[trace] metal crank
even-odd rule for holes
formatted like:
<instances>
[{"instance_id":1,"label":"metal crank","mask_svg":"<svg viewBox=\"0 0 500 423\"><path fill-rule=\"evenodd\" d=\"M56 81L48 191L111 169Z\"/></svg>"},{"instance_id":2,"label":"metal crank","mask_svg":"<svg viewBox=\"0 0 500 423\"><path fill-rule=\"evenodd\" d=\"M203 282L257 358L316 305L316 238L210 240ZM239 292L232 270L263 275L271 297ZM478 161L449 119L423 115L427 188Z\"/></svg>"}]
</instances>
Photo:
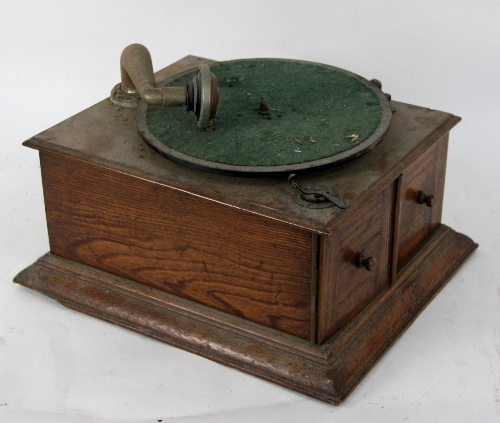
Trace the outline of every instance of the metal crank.
<instances>
[{"instance_id":1,"label":"metal crank","mask_svg":"<svg viewBox=\"0 0 500 423\"><path fill-rule=\"evenodd\" d=\"M308 187L306 188L301 187L296 181L296 174L289 174L288 180L292 185L293 187L297 189L301 192L300 196L302 200L312 203L321 203L329 201L339 208L343 209L347 208L347 204L341 199L340 194L336 191L328 187L321 185L316 185L311 188Z\"/></svg>"}]
</instances>

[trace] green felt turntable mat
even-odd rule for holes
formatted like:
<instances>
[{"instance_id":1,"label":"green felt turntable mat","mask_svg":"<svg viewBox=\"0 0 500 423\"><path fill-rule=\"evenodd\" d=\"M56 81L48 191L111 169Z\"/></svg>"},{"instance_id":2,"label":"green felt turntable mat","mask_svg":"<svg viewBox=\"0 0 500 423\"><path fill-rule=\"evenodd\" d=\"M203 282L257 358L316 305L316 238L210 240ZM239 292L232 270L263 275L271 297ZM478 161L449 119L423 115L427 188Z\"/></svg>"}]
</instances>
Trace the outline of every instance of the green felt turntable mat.
<instances>
[{"instance_id":1,"label":"green felt turntable mat","mask_svg":"<svg viewBox=\"0 0 500 423\"><path fill-rule=\"evenodd\" d=\"M318 161L353 150L359 155L359 145L369 138L380 125L384 107L381 103L381 92L371 83L346 71L323 65L288 60L268 59L252 59L227 62L210 66L217 79L220 99L215 122L216 131L208 132L197 127L193 114L187 114L184 108L165 108L148 104L145 110L147 130L170 151L209 162L238 167L281 167ZM183 85L195 75L195 70L163 85ZM268 111L261 111L259 107L261 99L267 102Z\"/></svg>"}]
</instances>

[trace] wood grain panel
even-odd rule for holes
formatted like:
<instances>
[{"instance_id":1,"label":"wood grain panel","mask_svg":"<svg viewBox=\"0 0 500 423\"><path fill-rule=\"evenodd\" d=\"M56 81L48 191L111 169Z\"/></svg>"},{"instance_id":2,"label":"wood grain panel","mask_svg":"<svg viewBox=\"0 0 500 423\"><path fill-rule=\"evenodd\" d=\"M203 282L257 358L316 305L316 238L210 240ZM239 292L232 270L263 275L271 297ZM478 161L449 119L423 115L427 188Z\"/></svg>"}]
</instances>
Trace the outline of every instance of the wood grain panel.
<instances>
[{"instance_id":1,"label":"wood grain panel","mask_svg":"<svg viewBox=\"0 0 500 423\"><path fill-rule=\"evenodd\" d=\"M360 212L357 220L353 219L341 227L339 264L336 295L336 310L335 315L336 329L341 327L360 311L379 293L389 286L390 253L391 241L393 203L394 199L394 187L392 183L377 197L373 200ZM375 268L371 271L356 266L356 260L361 253L376 260Z\"/></svg>"},{"instance_id":2,"label":"wood grain panel","mask_svg":"<svg viewBox=\"0 0 500 423\"><path fill-rule=\"evenodd\" d=\"M310 338L311 308L311 260L312 236L310 232L217 203L143 179L134 177L79 160L52 153L41 153L42 173L50 244L52 253L101 269L279 330L306 339Z\"/></svg>"},{"instance_id":3,"label":"wood grain panel","mask_svg":"<svg viewBox=\"0 0 500 423\"><path fill-rule=\"evenodd\" d=\"M45 255L15 277L16 282L54 298L66 306L181 348L338 406L387 350L398 338L477 247L472 240L442 225L438 230L434 231L424 248L418 251L398 275L399 281L369 305L353 322L322 346L314 345L249 322L114 275L50 254Z\"/></svg>"},{"instance_id":4,"label":"wood grain panel","mask_svg":"<svg viewBox=\"0 0 500 423\"><path fill-rule=\"evenodd\" d=\"M392 237L395 189L392 183L354 217L348 221L337 231L337 235L328 237L323 243L324 251L323 255L326 265L320 280L320 294L321 302L318 320L318 342L323 343L355 316L381 292L390 285ZM375 268L371 271L356 266L356 261L360 253L368 257L373 257L376 261Z\"/></svg>"},{"instance_id":5,"label":"wood grain panel","mask_svg":"<svg viewBox=\"0 0 500 423\"><path fill-rule=\"evenodd\" d=\"M339 241L338 243L339 231L336 231L328 236L321 236L319 248L320 260L321 265L319 268L318 281L317 332L317 336L316 343L321 344L327 340L332 334L332 327L335 317L335 309L336 287L335 283L337 278L337 257L335 254L338 250Z\"/></svg>"},{"instance_id":6,"label":"wood grain panel","mask_svg":"<svg viewBox=\"0 0 500 423\"><path fill-rule=\"evenodd\" d=\"M439 226L441 219L445 177L448 138L448 134L431 147L401 175L401 188L399 217L397 261L400 266L421 243L426 238ZM435 196L435 204L431 207L417 202L418 196L421 191Z\"/></svg>"}]
</instances>

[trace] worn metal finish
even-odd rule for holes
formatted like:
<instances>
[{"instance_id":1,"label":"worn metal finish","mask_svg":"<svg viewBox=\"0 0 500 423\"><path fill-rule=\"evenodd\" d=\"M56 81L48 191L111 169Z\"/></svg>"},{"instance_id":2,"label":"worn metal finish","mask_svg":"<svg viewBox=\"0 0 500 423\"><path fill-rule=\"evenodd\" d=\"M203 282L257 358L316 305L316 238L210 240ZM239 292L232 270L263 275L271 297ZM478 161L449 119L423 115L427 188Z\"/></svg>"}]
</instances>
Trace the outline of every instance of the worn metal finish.
<instances>
[{"instance_id":1,"label":"worn metal finish","mask_svg":"<svg viewBox=\"0 0 500 423\"><path fill-rule=\"evenodd\" d=\"M124 97L130 96L136 98L138 93L142 99L150 104L160 105L166 107L173 107L186 105L187 101L187 93L185 87L178 87L158 88L155 83L151 56L147 48L139 44L132 44L125 48L121 55L120 61L121 81L120 89L123 93L120 95ZM116 103L120 103L120 99L117 93L110 98ZM121 105L127 107L128 105L122 103Z\"/></svg>"},{"instance_id":2,"label":"worn metal finish","mask_svg":"<svg viewBox=\"0 0 500 423\"><path fill-rule=\"evenodd\" d=\"M218 91L216 78L211 72L208 64L200 64L199 73L193 78L193 83L187 82L186 86L157 87L154 76L151 56L147 48L140 44L131 44L123 50L120 60L121 84L116 85L111 92L110 99L113 103L124 107L133 108L137 107L140 99L148 104L172 107L187 106L185 110L194 112L198 126L204 128L210 125L210 120L215 117L218 103Z\"/></svg>"},{"instance_id":3,"label":"worn metal finish","mask_svg":"<svg viewBox=\"0 0 500 423\"><path fill-rule=\"evenodd\" d=\"M209 66L205 64L200 65L198 74L193 78L194 92L194 113L196 117L198 126L203 128L208 126L209 121L211 117L212 91L211 93L211 75Z\"/></svg>"},{"instance_id":4,"label":"worn metal finish","mask_svg":"<svg viewBox=\"0 0 500 423\"><path fill-rule=\"evenodd\" d=\"M380 80L376 79L371 79L370 82L371 82L377 86L381 91L382 89L382 84Z\"/></svg>"},{"instance_id":5,"label":"worn metal finish","mask_svg":"<svg viewBox=\"0 0 500 423\"><path fill-rule=\"evenodd\" d=\"M288 176L288 180L294 188L298 189L301 193L300 197L305 201L313 203L319 203L330 202L341 209L347 208L347 204L343 201L342 201L338 192L327 187L322 185L316 185L311 188L304 188L299 185L296 181L296 174L292 174Z\"/></svg>"},{"instance_id":6,"label":"worn metal finish","mask_svg":"<svg viewBox=\"0 0 500 423\"><path fill-rule=\"evenodd\" d=\"M116 84L112 90L110 95L110 99L114 104L128 108L137 108L141 97L138 92L129 92L131 93L126 92L121 89L121 83Z\"/></svg>"}]
</instances>

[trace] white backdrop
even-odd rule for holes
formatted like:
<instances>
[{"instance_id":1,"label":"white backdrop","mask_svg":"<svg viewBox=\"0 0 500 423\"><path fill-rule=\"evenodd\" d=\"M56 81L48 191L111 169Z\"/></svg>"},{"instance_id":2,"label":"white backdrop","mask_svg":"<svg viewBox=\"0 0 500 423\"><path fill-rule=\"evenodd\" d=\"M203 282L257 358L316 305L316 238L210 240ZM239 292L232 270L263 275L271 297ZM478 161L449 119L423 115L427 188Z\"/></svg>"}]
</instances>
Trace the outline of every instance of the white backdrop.
<instances>
[{"instance_id":1,"label":"white backdrop","mask_svg":"<svg viewBox=\"0 0 500 423\"><path fill-rule=\"evenodd\" d=\"M271 1L10 1L0 0L0 146L0 422L17 422L205 422L496 422L500 421L500 226L499 222L500 42L500 0L466 1ZM108 96L110 90L119 80L119 56L124 47L135 41L151 49L155 71L189 54L221 60L257 57L275 57L308 60L337 66L369 78L379 78L393 99L454 113L464 119L451 133L443 222L473 238L481 247L340 408L334 407L65 308L56 302L11 282L15 274L49 250L37 153L21 146L21 142Z\"/></svg>"}]
</instances>

